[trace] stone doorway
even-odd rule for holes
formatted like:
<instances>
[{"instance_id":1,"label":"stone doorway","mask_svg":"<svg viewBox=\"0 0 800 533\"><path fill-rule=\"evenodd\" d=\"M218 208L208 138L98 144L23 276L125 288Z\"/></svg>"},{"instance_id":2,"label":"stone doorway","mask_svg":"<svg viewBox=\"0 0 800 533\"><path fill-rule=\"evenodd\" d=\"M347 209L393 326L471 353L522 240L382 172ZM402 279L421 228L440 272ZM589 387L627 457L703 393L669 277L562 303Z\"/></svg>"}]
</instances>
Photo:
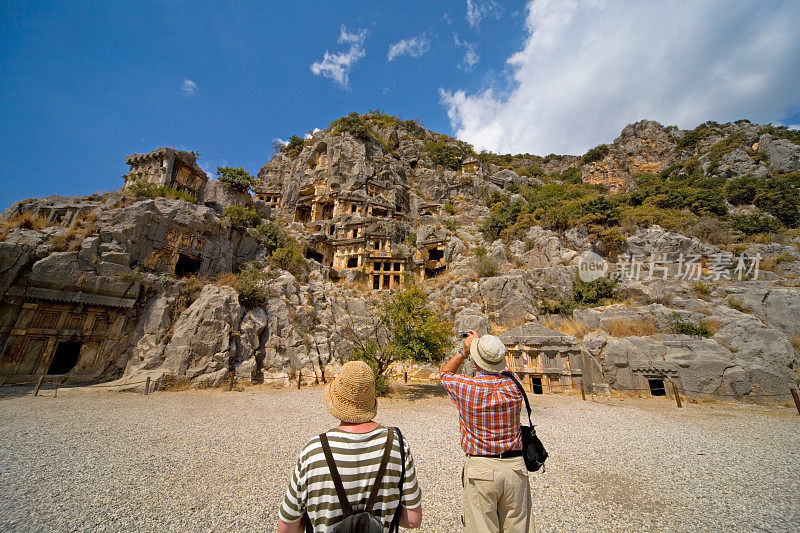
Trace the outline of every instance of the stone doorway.
<instances>
[{"instance_id":1,"label":"stone doorway","mask_svg":"<svg viewBox=\"0 0 800 533\"><path fill-rule=\"evenodd\" d=\"M74 368L79 360L82 343L75 341L59 341L47 372L48 375L59 375L66 374Z\"/></svg>"},{"instance_id":2,"label":"stone doorway","mask_svg":"<svg viewBox=\"0 0 800 533\"><path fill-rule=\"evenodd\" d=\"M541 377L533 377L533 375L530 379L531 386L533 394L543 394L543 390L542 379Z\"/></svg>"},{"instance_id":3,"label":"stone doorway","mask_svg":"<svg viewBox=\"0 0 800 533\"><path fill-rule=\"evenodd\" d=\"M664 380L659 378L648 378L648 383L650 391L652 396L666 396L666 389L664 384Z\"/></svg>"},{"instance_id":4,"label":"stone doorway","mask_svg":"<svg viewBox=\"0 0 800 533\"><path fill-rule=\"evenodd\" d=\"M196 275L199 271L202 264L202 260L182 253L179 253L178 259L175 266L175 275L180 278L190 275Z\"/></svg>"},{"instance_id":5,"label":"stone doorway","mask_svg":"<svg viewBox=\"0 0 800 533\"><path fill-rule=\"evenodd\" d=\"M305 258L316 261L321 264L323 264L324 260L324 255L312 249L308 249L305 254Z\"/></svg>"}]
</instances>

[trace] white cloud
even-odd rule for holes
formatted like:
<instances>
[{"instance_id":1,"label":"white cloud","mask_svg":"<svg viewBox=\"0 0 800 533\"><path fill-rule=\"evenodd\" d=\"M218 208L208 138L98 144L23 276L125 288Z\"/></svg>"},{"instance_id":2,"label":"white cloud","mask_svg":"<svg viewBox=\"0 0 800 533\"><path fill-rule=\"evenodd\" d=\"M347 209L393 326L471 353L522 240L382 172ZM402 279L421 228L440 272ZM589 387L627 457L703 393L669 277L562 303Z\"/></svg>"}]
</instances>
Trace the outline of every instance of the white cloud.
<instances>
[{"instance_id":1,"label":"white cloud","mask_svg":"<svg viewBox=\"0 0 800 533\"><path fill-rule=\"evenodd\" d=\"M187 79L182 82L181 86L181 90L185 96L191 96L197 93L198 85L193 81L189 79Z\"/></svg>"},{"instance_id":2,"label":"white cloud","mask_svg":"<svg viewBox=\"0 0 800 533\"><path fill-rule=\"evenodd\" d=\"M424 32L422 35L414 37L408 39L404 39L390 45L387 55L388 61L392 61L398 57L403 55L407 55L411 57L418 57L429 51L430 45L429 41Z\"/></svg>"},{"instance_id":3,"label":"white cloud","mask_svg":"<svg viewBox=\"0 0 800 533\"><path fill-rule=\"evenodd\" d=\"M480 60L480 56L477 52L477 43L473 43L460 40L457 34L454 33L454 44L458 47L462 47L466 49L461 63L458 67L470 73Z\"/></svg>"},{"instance_id":4,"label":"white cloud","mask_svg":"<svg viewBox=\"0 0 800 533\"><path fill-rule=\"evenodd\" d=\"M364 43L367 33L367 29L361 29L354 33L349 33L343 24L340 29L340 36L338 40L339 44L350 45L346 51L337 53L332 53L326 50L322 60L311 64L310 69L316 75L332 79L336 83L343 88L349 89L349 73L352 67L362 58L366 55Z\"/></svg>"},{"instance_id":5,"label":"white cloud","mask_svg":"<svg viewBox=\"0 0 800 533\"><path fill-rule=\"evenodd\" d=\"M304 137L306 139L311 139L315 133L316 133L322 130L318 128L314 128L311 132L306 133ZM285 143L283 144L287 144L289 143Z\"/></svg>"},{"instance_id":6,"label":"white cloud","mask_svg":"<svg viewBox=\"0 0 800 533\"><path fill-rule=\"evenodd\" d=\"M492 0L486 2L482 2L478 0L466 0L467 8L465 17L470 27L474 29L479 29L480 22L489 15L493 15L495 18L499 19L503 11L502 7Z\"/></svg>"},{"instance_id":7,"label":"white cloud","mask_svg":"<svg viewBox=\"0 0 800 533\"><path fill-rule=\"evenodd\" d=\"M594 145L613 140L626 124L645 118L690 129L707 120L725 121L747 118L755 122L776 122L800 108L800 35L796 24L800 17L800 2L771 3L768 9L760 2L695 1L643 2L635 0L608 2L584 2L556 0L537 0L527 5L526 28L528 32L524 48L507 59L514 83L503 95L491 89L469 94L465 90L439 91L457 137L496 152L567 153L581 154Z\"/></svg>"}]
</instances>

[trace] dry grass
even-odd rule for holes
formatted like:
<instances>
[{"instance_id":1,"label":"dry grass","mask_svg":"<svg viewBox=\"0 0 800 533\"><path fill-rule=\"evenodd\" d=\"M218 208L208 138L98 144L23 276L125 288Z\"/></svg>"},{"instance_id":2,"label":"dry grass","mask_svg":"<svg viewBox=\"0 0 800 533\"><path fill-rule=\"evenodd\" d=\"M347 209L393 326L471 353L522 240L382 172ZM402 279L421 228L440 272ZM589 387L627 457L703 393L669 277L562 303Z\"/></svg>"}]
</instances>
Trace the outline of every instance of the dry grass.
<instances>
[{"instance_id":1,"label":"dry grass","mask_svg":"<svg viewBox=\"0 0 800 533\"><path fill-rule=\"evenodd\" d=\"M703 321L703 322L708 328L711 334L711 336L715 335L721 328L721 326L719 322L714 319L708 319Z\"/></svg>"},{"instance_id":2,"label":"dry grass","mask_svg":"<svg viewBox=\"0 0 800 533\"><path fill-rule=\"evenodd\" d=\"M582 323L577 321L573 318L568 318L556 319L549 315L541 317L540 321L541 325L560 332L580 339L591 330Z\"/></svg>"},{"instance_id":3,"label":"dry grass","mask_svg":"<svg viewBox=\"0 0 800 533\"><path fill-rule=\"evenodd\" d=\"M695 292L700 298L705 299L704 296L708 296L711 292L712 289L710 285L701 281L697 281L692 284L692 287Z\"/></svg>"},{"instance_id":4,"label":"dry grass","mask_svg":"<svg viewBox=\"0 0 800 533\"><path fill-rule=\"evenodd\" d=\"M749 309L744 306L742 298L734 296L735 295L731 294L727 296L726 302L728 306L740 312L749 312Z\"/></svg>"},{"instance_id":5,"label":"dry grass","mask_svg":"<svg viewBox=\"0 0 800 533\"><path fill-rule=\"evenodd\" d=\"M15 229L29 229L42 230L48 226L47 220L39 214L27 213L22 213L0 221L0 240L4 240L9 232Z\"/></svg>"},{"instance_id":6,"label":"dry grass","mask_svg":"<svg viewBox=\"0 0 800 533\"><path fill-rule=\"evenodd\" d=\"M782 253L769 255L761 259L759 263L759 269L762 270L775 272L779 272L781 263L798 261L793 255L786 252Z\"/></svg>"},{"instance_id":7,"label":"dry grass","mask_svg":"<svg viewBox=\"0 0 800 533\"><path fill-rule=\"evenodd\" d=\"M98 216L95 211L88 211L78 216L70 225L65 232L61 231L50 236L48 242L56 252L71 251L75 251L79 250L84 240L97 231L97 227L96 223Z\"/></svg>"},{"instance_id":8,"label":"dry grass","mask_svg":"<svg viewBox=\"0 0 800 533\"><path fill-rule=\"evenodd\" d=\"M631 319L617 318L610 320L605 329L608 333L614 337L644 336L655 335L658 331L655 320L651 318L640 317L632 320Z\"/></svg>"},{"instance_id":9,"label":"dry grass","mask_svg":"<svg viewBox=\"0 0 800 533\"><path fill-rule=\"evenodd\" d=\"M188 378L181 376L182 377L177 377L170 374L164 374L158 391L183 391L193 389L192 384Z\"/></svg>"},{"instance_id":10,"label":"dry grass","mask_svg":"<svg viewBox=\"0 0 800 533\"><path fill-rule=\"evenodd\" d=\"M218 277L214 282L215 285L220 286L227 286L236 287L238 283L238 276L233 273L226 273L228 274L223 274Z\"/></svg>"}]
</instances>

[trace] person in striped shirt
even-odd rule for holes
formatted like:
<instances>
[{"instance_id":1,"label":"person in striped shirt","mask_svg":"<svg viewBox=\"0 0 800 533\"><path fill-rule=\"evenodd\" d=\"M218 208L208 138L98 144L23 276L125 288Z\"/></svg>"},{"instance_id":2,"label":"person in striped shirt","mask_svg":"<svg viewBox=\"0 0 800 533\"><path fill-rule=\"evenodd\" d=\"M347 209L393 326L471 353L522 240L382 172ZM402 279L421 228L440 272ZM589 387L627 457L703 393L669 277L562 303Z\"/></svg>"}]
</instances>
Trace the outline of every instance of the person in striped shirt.
<instances>
[{"instance_id":1,"label":"person in striped shirt","mask_svg":"<svg viewBox=\"0 0 800 533\"><path fill-rule=\"evenodd\" d=\"M330 413L341 422L339 426L326 432L332 455L354 513L363 510L375 482L389 434L388 428L373 421L377 411L374 374L365 362L353 361L345 364L325 389L325 403ZM324 454L319 436L315 436L305 446L301 452L279 511L278 533L303 532L307 519L315 533L329 532L344 516ZM388 532L398 507L400 508L399 525L406 528L420 527L422 517L421 492L417 481L414 462L409 445L404 441L405 461L405 474L401 495L399 483L403 469L399 441L395 430L390 456L372 514L382 524L384 532Z\"/></svg>"},{"instance_id":2,"label":"person in striped shirt","mask_svg":"<svg viewBox=\"0 0 800 533\"><path fill-rule=\"evenodd\" d=\"M441 382L458 409L461 445L466 455L462 476L462 523L465 532L502 532L525 533L534 531L528 473L522 454L520 419L522 395L511 378L500 373L506 366L506 348L500 339L491 335L478 336L474 331L470 331L458 353L445 364L441 372ZM467 357L471 357L477 368L476 376L470 377L455 373Z\"/></svg>"}]
</instances>

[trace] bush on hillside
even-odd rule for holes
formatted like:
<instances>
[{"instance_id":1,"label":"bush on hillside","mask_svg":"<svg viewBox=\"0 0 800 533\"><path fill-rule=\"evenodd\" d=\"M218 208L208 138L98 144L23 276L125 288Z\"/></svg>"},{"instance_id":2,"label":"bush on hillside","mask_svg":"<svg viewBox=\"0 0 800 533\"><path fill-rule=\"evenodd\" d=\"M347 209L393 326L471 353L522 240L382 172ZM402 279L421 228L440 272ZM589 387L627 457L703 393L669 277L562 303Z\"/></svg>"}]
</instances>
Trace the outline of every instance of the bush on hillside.
<instances>
[{"instance_id":1,"label":"bush on hillside","mask_svg":"<svg viewBox=\"0 0 800 533\"><path fill-rule=\"evenodd\" d=\"M233 205L224 209L224 215L230 220L231 226L242 229L253 227L257 226L260 222L260 218L258 214L254 209L245 207L240 205Z\"/></svg>"},{"instance_id":2,"label":"bush on hillside","mask_svg":"<svg viewBox=\"0 0 800 533\"><path fill-rule=\"evenodd\" d=\"M426 148L434 164L443 166L453 170L459 170L464 157L459 149L440 139L436 139L426 143Z\"/></svg>"},{"instance_id":3,"label":"bush on hillside","mask_svg":"<svg viewBox=\"0 0 800 533\"><path fill-rule=\"evenodd\" d=\"M760 214L737 214L729 216L732 229L747 235L774 233L778 232L783 228L779 221L772 217Z\"/></svg>"},{"instance_id":4,"label":"bush on hillside","mask_svg":"<svg viewBox=\"0 0 800 533\"><path fill-rule=\"evenodd\" d=\"M606 157L610 153L610 149L606 144L601 144L586 152L582 157L580 161L581 165L589 164L594 162L599 161Z\"/></svg>"},{"instance_id":5,"label":"bush on hillside","mask_svg":"<svg viewBox=\"0 0 800 533\"><path fill-rule=\"evenodd\" d=\"M155 185L143 179L135 179L126 185L125 192L137 198L155 198L159 197L183 200L190 203L197 203L197 198L187 192L178 190L171 187Z\"/></svg>"},{"instance_id":6,"label":"bush on hillside","mask_svg":"<svg viewBox=\"0 0 800 533\"><path fill-rule=\"evenodd\" d=\"M287 236L284 230L278 225L272 222L267 222L256 227L256 235L261 245L268 254L272 254L277 249L285 246L288 242Z\"/></svg>"},{"instance_id":7,"label":"bush on hillside","mask_svg":"<svg viewBox=\"0 0 800 533\"><path fill-rule=\"evenodd\" d=\"M257 263L247 263L241 270L236 279L235 288L239 294L239 301L242 306L248 309L265 306L268 298L268 295L265 284L271 277L268 273L263 271Z\"/></svg>"},{"instance_id":8,"label":"bush on hillside","mask_svg":"<svg viewBox=\"0 0 800 533\"><path fill-rule=\"evenodd\" d=\"M344 117L334 120L330 126L334 134L340 134L344 132L348 133L357 139L364 141L368 141L372 140L372 134L370 129L364 118L357 113L353 112Z\"/></svg>"},{"instance_id":9,"label":"bush on hillside","mask_svg":"<svg viewBox=\"0 0 800 533\"><path fill-rule=\"evenodd\" d=\"M306 265L306 261L298 244L292 241L285 245L274 250L271 255L270 258L274 265L293 274L298 277L304 270Z\"/></svg>"}]
</instances>

